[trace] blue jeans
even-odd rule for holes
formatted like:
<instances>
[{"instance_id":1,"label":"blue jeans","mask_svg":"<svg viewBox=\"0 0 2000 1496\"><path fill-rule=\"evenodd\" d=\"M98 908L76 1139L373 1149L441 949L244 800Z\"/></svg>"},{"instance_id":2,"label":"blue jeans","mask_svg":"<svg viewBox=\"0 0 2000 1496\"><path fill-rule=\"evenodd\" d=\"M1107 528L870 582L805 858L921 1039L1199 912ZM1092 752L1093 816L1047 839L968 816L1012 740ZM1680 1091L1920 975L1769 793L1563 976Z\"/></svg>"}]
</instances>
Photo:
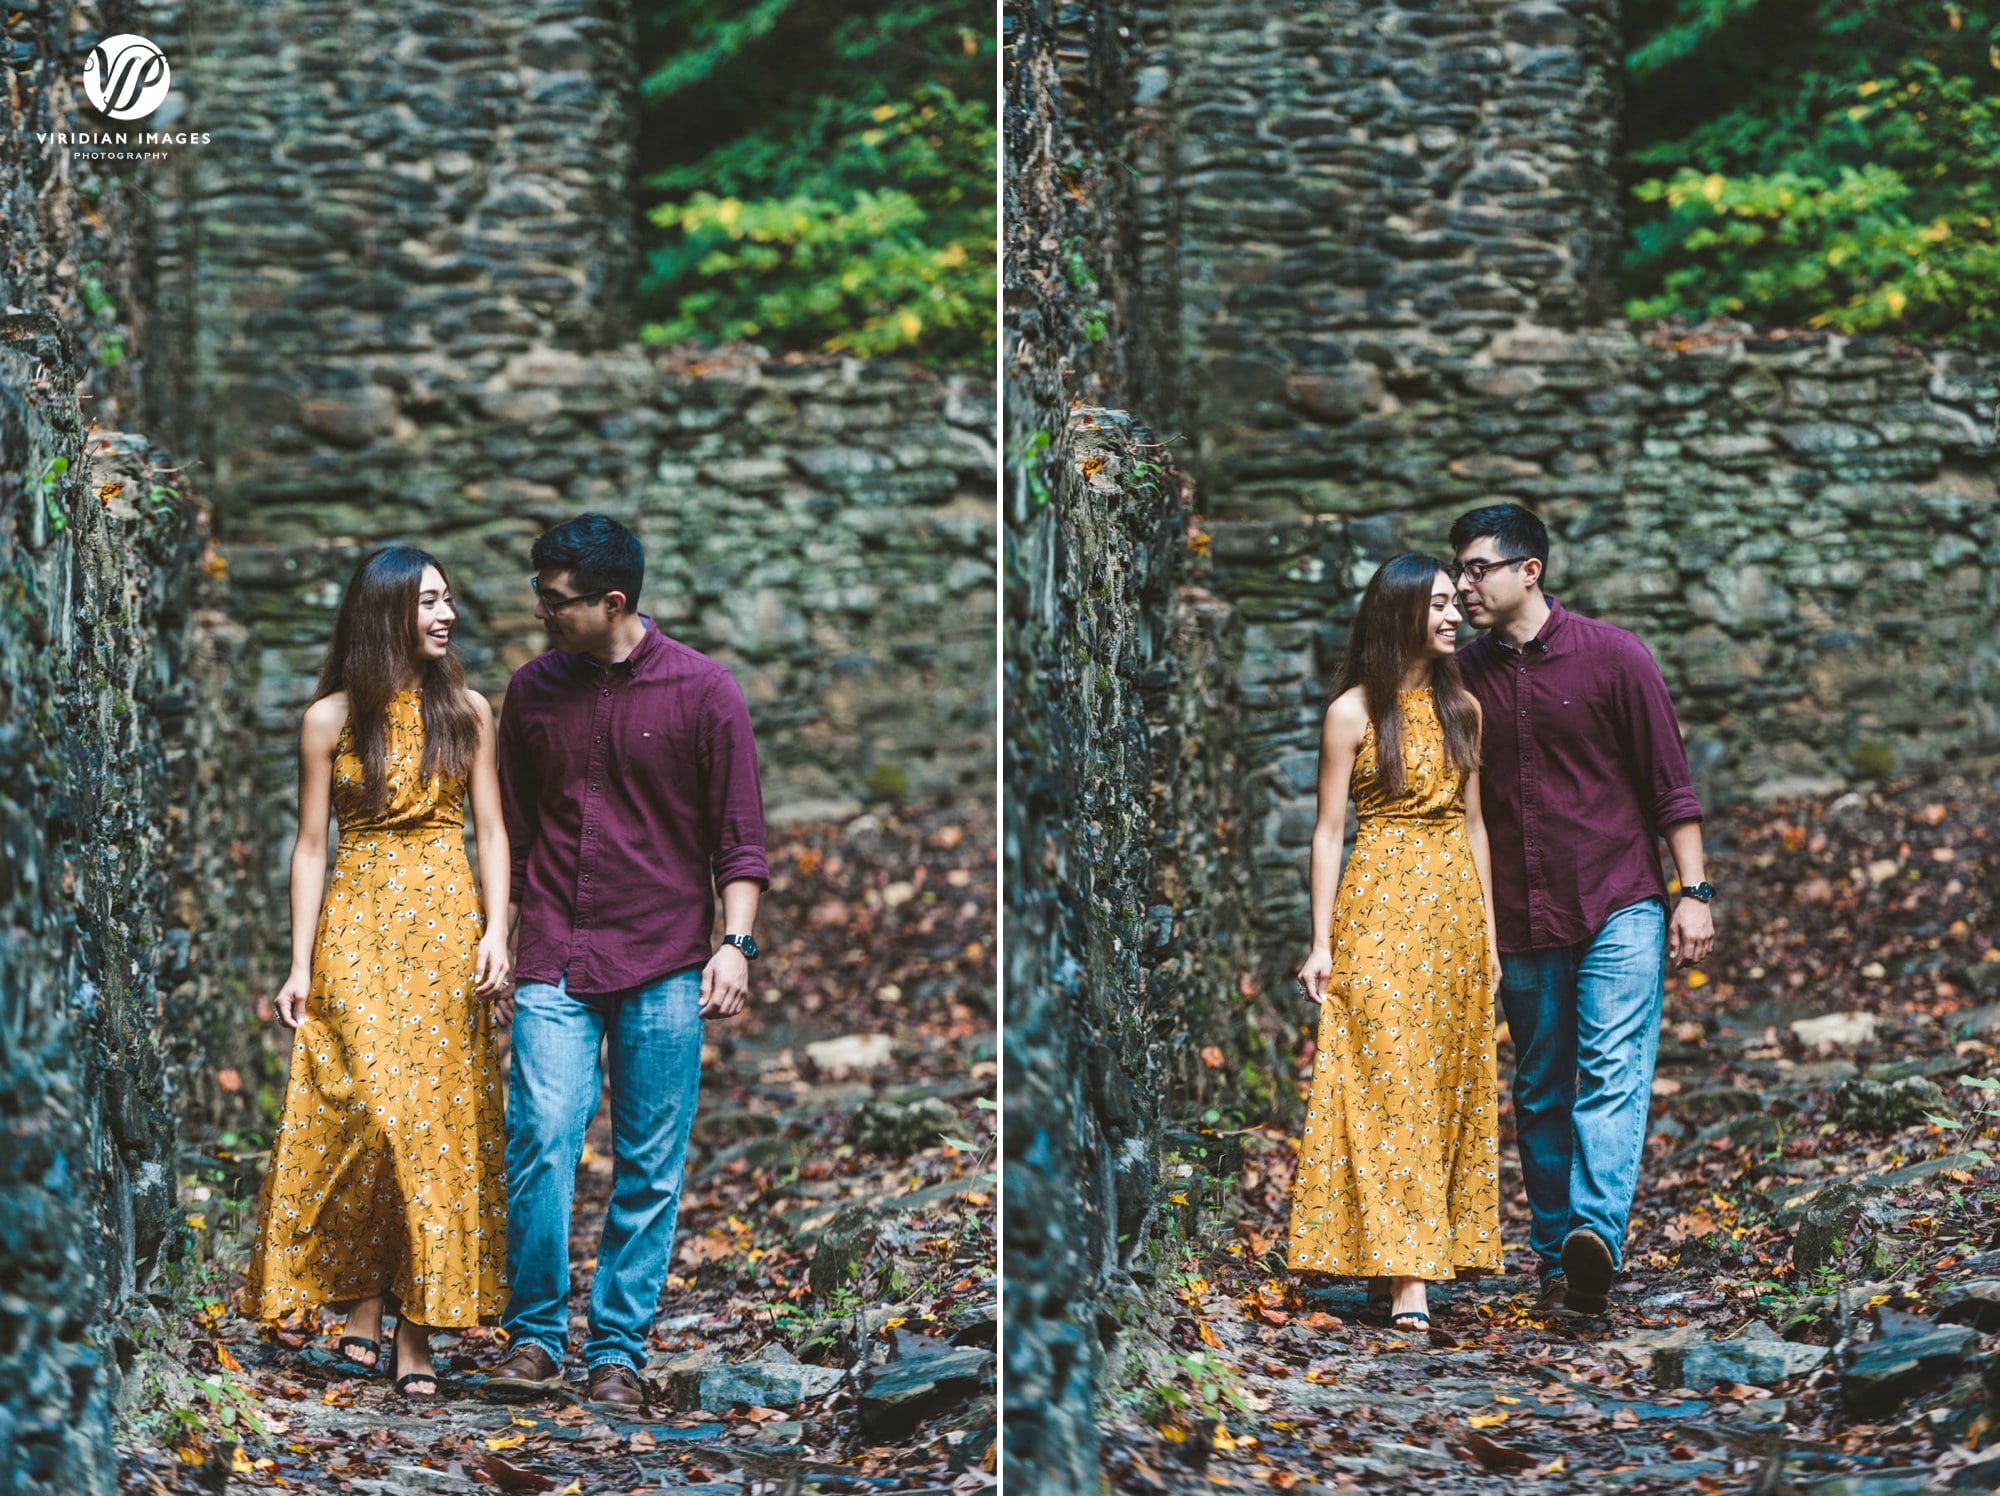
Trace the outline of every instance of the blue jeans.
<instances>
[{"instance_id":1,"label":"blue jeans","mask_svg":"<svg viewBox=\"0 0 2000 1496\"><path fill-rule=\"evenodd\" d=\"M1501 1000L1517 1055L1513 1093L1517 1138L1532 1217L1530 1244L1545 1279L1559 1270L1562 1243L1571 1230L1587 1227L1601 1238L1619 1263L1643 1149L1662 1012L1666 921L1663 905L1651 900L1614 911L1593 939L1574 945L1502 956Z\"/></svg>"},{"instance_id":2,"label":"blue jeans","mask_svg":"<svg viewBox=\"0 0 2000 1496\"><path fill-rule=\"evenodd\" d=\"M537 1344L560 1366L568 1344L569 1235L576 1169L599 1098L599 1050L608 1037L614 1162L613 1192L599 1245L584 1354L588 1367L619 1359L643 1369L647 1340L669 1264L701 1066L700 968L688 968L639 987L606 994L570 994L564 986L530 981L516 988L507 1130L509 1300L502 1323L514 1345Z\"/></svg>"}]
</instances>

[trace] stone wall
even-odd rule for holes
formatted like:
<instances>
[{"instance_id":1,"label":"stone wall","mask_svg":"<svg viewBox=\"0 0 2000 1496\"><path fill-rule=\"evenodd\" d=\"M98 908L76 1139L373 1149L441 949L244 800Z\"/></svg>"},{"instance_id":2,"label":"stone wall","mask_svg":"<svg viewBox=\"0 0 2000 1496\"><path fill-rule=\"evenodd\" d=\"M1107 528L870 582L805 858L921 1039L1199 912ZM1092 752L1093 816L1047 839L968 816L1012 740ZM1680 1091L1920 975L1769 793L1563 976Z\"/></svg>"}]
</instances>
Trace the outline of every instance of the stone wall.
<instances>
[{"instance_id":1,"label":"stone wall","mask_svg":"<svg viewBox=\"0 0 2000 1496\"><path fill-rule=\"evenodd\" d=\"M184 1244L174 1200L177 1121L222 1114L259 1079L253 1043L237 1015L247 1006L247 952L259 908L232 885L251 830L228 796L245 754L220 708L236 642L207 569L206 517L158 444L119 424L139 418L145 371L132 352L142 320L130 295L147 226L142 193L33 140L34 132L77 129L80 36L130 20L125 10L51 7L9 20L14 72L0 132L0 304L0 687L0 1201L0 1488L25 1494L111 1491L111 1412L163 1266Z\"/></svg>"},{"instance_id":2,"label":"stone wall","mask_svg":"<svg viewBox=\"0 0 2000 1496\"><path fill-rule=\"evenodd\" d=\"M728 662L743 679L757 728L772 819L851 816L865 803L985 793L992 776L993 406L990 381L883 363L718 357L691 371L666 354L633 348L587 355L540 347L507 360L501 382L465 376L519 416L509 425L441 425L410 445L382 442L353 452L354 473L389 486L406 461L417 473L459 474L465 491L412 506L382 495L294 504L283 496L295 463L277 450L237 455L238 479L220 517L233 586L256 642L256 719L265 752L264 797L283 806L292 792L297 719L326 645L341 587L366 546L397 538L431 549L451 573L463 620L460 641L472 684L498 700L511 670L545 647L527 583L530 545L538 532L588 508L602 509L631 524L648 550L642 606L668 632Z\"/></svg>"},{"instance_id":3,"label":"stone wall","mask_svg":"<svg viewBox=\"0 0 2000 1496\"><path fill-rule=\"evenodd\" d=\"M1008 16L1006 329L1008 485L1005 503L1007 1021L1006 1065L1007 1481L1033 1491L1096 1493L1096 1405L1120 1380L1123 1325L1144 1315L1160 1242L1175 1220L1165 1168L1185 1145L1200 1150L1198 1115L1270 1084L1278 1025L1246 981L1237 875L1243 804L1227 746L1239 640L1233 613L1187 582L1192 551L1186 485L1144 423L1096 399L1138 394L1139 365L1122 357L1142 295L1128 277L1125 257L1140 237L1115 148L1140 107L1126 66L1130 19L1113 6L1020 6Z\"/></svg>"},{"instance_id":4,"label":"stone wall","mask_svg":"<svg viewBox=\"0 0 2000 1496\"><path fill-rule=\"evenodd\" d=\"M1615 181L1617 8L1603 0L1540 0L1448 6L1333 0L1280 14L1238 0L1167 0L1149 37L1175 159L1155 188L1177 247L1181 316L1155 329L1177 344L1161 357L1179 373L1203 477L1235 503L1260 484L1311 510L1319 493L1347 494L1346 441L1326 428L1377 408L1391 394L1401 342L1421 332L1443 348L1469 348L1518 323L1571 325L1611 311L1608 276L1620 246Z\"/></svg>"},{"instance_id":5,"label":"stone wall","mask_svg":"<svg viewBox=\"0 0 2000 1496\"><path fill-rule=\"evenodd\" d=\"M1819 792L1900 773L1992 762L2000 743L2000 588L1985 562L2000 546L1993 434L1994 365L1951 354L1817 337L1716 336L1679 348L1642 341L1627 331L1541 332L1498 341L1476 365L1435 370L1429 400L1350 432L1349 455L1370 477L1342 512L1207 522L1214 536L1211 585L1244 615L1243 747L1258 809L1253 840L1260 919L1274 933L1303 928L1317 730L1361 583L1380 561L1404 548L1444 555L1451 518L1479 502L1516 498L1540 511L1552 529L1551 591L1572 606L1634 629L1655 652L1673 692L1699 790L1713 808L1739 797ZM1471 380L1512 393L1474 395Z\"/></svg>"},{"instance_id":6,"label":"stone wall","mask_svg":"<svg viewBox=\"0 0 2000 1496\"><path fill-rule=\"evenodd\" d=\"M365 549L393 539L432 549L453 573L471 682L497 699L511 670L545 646L525 581L533 536L587 508L614 514L638 531L650 557L642 608L672 633L737 669L753 707L773 819L852 815L866 803L985 794L993 775L992 703L994 400L989 377L904 364L640 347L626 292L634 259L632 10L614 0L334 4L329 0L187 0L175 10L178 128L208 132L211 144L181 151L163 174L157 315L176 329L161 349L179 359L173 425L205 465L221 544L252 638L249 689L264 755L257 795L275 819L290 817L295 733L343 582ZM281 856L263 867L272 888L285 876Z\"/></svg>"}]
</instances>

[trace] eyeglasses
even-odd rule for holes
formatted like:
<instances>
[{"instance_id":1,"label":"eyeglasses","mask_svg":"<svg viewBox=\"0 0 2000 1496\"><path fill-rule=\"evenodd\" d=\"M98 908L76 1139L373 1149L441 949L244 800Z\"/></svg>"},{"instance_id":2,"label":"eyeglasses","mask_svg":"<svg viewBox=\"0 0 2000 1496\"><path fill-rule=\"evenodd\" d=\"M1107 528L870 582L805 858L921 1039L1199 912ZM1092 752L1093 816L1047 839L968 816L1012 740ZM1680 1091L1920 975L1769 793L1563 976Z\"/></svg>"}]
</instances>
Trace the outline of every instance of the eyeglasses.
<instances>
[{"instance_id":1,"label":"eyeglasses","mask_svg":"<svg viewBox=\"0 0 2000 1496\"><path fill-rule=\"evenodd\" d=\"M1476 586L1483 583L1487 576L1499 568L1516 566L1532 558L1525 556L1451 563L1447 569L1453 581L1468 580Z\"/></svg>"},{"instance_id":2,"label":"eyeglasses","mask_svg":"<svg viewBox=\"0 0 2000 1496\"><path fill-rule=\"evenodd\" d=\"M572 604L591 601L604 596L610 589L604 589L596 592L571 596L556 592L544 592L539 583L538 576L531 575L528 580L531 588L542 603L551 613L558 612Z\"/></svg>"}]
</instances>

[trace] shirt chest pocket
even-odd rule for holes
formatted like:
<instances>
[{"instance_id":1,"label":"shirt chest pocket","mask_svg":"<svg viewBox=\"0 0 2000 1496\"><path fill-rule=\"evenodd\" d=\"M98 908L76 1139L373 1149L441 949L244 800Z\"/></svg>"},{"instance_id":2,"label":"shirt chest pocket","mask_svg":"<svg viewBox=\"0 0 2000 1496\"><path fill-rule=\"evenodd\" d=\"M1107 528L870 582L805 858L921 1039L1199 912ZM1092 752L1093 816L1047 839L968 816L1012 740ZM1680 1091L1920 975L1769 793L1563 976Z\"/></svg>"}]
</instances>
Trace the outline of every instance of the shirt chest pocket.
<instances>
[{"instance_id":1,"label":"shirt chest pocket","mask_svg":"<svg viewBox=\"0 0 2000 1496\"><path fill-rule=\"evenodd\" d=\"M1545 688L1535 706L1537 721L1533 724L1536 735L1570 743L1608 747L1616 742L1618 730L1614 705L1606 692L1569 688Z\"/></svg>"},{"instance_id":2,"label":"shirt chest pocket","mask_svg":"<svg viewBox=\"0 0 2000 1496\"><path fill-rule=\"evenodd\" d=\"M619 768L642 773L686 774L694 771L699 759L693 731L682 715L664 703L641 701L630 703L612 736Z\"/></svg>"}]
</instances>

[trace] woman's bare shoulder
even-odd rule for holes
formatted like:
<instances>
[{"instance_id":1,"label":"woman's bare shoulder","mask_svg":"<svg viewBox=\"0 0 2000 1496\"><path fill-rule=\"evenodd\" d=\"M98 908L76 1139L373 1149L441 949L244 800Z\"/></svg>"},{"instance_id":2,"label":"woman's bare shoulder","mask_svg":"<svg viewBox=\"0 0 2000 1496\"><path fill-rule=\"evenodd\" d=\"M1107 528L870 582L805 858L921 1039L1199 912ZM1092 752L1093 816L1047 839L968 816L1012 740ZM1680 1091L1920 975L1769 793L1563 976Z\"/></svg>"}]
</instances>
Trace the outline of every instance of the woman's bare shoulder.
<instances>
[{"instance_id":1,"label":"woman's bare shoulder","mask_svg":"<svg viewBox=\"0 0 2000 1496\"><path fill-rule=\"evenodd\" d=\"M309 703L303 715L300 739L303 750L331 756L349 714L349 702L346 692L336 692Z\"/></svg>"},{"instance_id":2,"label":"woman's bare shoulder","mask_svg":"<svg viewBox=\"0 0 2000 1496\"><path fill-rule=\"evenodd\" d=\"M1365 690L1361 685L1355 685L1334 698L1327 708L1326 720L1327 726L1344 734L1357 736L1367 727L1369 719Z\"/></svg>"},{"instance_id":3,"label":"woman's bare shoulder","mask_svg":"<svg viewBox=\"0 0 2000 1496\"><path fill-rule=\"evenodd\" d=\"M350 707L348 695L343 691L336 691L314 701L307 706L303 719L305 727L325 729L329 727L336 731L348 718Z\"/></svg>"}]
</instances>

